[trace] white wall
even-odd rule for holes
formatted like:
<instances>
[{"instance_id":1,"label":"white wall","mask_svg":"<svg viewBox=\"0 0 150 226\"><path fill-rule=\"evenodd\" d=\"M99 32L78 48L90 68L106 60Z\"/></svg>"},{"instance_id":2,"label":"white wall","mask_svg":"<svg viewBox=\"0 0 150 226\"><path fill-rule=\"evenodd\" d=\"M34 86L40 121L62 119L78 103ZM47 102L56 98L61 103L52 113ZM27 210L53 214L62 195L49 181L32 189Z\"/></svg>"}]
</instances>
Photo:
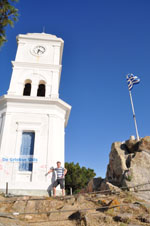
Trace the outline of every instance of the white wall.
<instances>
[{"instance_id":1,"label":"white wall","mask_svg":"<svg viewBox=\"0 0 150 226\"><path fill-rule=\"evenodd\" d=\"M0 173L0 189L5 189L7 181L9 184L9 189L23 189L25 188L30 190L37 189L46 191L48 187L52 182L52 174L45 177L45 173L49 170L50 167L56 167L56 163L58 160L62 162L62 165L64 165L64 135L66 116L66 112L63 108L67 106L69 111L70 106L65 103L63 107L58 106L57 101L59 102L59 98L55 103L44 104L41 97L37 104L37 98L35 103L28 98L30 97L26 97L19 99L8 99L6 95L3 101L7 101L7 110L5 116L5 122L3 130L1 140L2 138L0 153L0 160L1 158L0 167L1 168ZM10 161L11 158L20 158L20 151L22 136L23 131L35 131L35 135L34 158L38 160L33 165L33 172L20 172L18 166L20 165L15 161ZM31 101L31 103L25 103L26 100ZM4 162L4 158L9 160ZM53 180L55 179L53 176Z\"/></svg>"}]
</instances>

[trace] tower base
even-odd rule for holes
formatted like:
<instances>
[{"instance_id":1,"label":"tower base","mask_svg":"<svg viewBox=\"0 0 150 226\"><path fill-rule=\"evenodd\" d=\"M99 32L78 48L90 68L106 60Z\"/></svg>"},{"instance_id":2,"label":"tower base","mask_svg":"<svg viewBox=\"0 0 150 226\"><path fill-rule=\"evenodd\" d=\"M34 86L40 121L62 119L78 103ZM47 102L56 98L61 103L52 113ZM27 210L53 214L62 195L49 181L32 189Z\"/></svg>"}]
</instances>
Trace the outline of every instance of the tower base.
<instances>
[{"instance_id":1,"label":"tower base","mask_svg":"<svg viewBox=\"0 0 150 226\"><path fill-rule=\"evenodd\" d=\"M29 189L31 190L27 189L9 189L7 192L7 194L6 194L6 190L4 189L0 189L0 193L4 193L4 194L8 195L12 196L10 195L15 196L41 196L48 197L53 196L53 191L51 190L48 191L44 190L39 190ZM62 191L59 189L60 190L56 190L56 196L60 196L62 195Z\"/></svg>"}]
</instances>

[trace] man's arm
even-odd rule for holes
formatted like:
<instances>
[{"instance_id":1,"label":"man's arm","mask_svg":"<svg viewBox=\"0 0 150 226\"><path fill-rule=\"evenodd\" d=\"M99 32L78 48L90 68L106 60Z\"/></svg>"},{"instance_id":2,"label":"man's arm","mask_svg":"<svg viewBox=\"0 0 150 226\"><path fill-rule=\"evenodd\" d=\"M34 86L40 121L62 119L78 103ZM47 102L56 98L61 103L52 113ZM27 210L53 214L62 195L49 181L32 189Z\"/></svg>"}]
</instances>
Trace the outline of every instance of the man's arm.
<instances>
[{"instance_id":1,"label":"man's arm","mask_svg":"<svg viewBox=\"0 0 150 226\"><path fill-rule=\"evenodd\" d=\"M48 172L48 174L55 171L53 170L55 169L50 169Z\"/></svg>"},{"instance_id":2,"label":"man's arm","mask_svg":"<svg viewBox=\"0 0 150 226\"><path fill-rule=\"evenodd\" d=\"M52 167L45 175L46 177L49 173L54 172L54 169Z\"/></svg>"}]
</instances>

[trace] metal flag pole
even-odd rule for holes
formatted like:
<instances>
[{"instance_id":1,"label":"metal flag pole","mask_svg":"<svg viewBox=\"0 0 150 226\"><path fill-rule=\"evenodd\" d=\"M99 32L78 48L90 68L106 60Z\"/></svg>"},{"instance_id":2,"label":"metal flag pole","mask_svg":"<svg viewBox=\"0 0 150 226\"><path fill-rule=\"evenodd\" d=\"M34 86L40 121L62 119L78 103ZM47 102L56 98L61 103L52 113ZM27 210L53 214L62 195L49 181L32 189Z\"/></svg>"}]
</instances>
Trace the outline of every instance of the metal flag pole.
<instances>
[{"instance_id":1,"label":"metal flag pole","mask_svg":"<svg viewBox=\"0 0 150 226\"><path fill-rule=\"evenodd\" d=\"M133 115L133 117L135 125L136 133L137 139L139 142L139 136L137 126L135 114L133 102L132 97L130 89L129 92L131 103Z\"/></svg>"}]
</instances>

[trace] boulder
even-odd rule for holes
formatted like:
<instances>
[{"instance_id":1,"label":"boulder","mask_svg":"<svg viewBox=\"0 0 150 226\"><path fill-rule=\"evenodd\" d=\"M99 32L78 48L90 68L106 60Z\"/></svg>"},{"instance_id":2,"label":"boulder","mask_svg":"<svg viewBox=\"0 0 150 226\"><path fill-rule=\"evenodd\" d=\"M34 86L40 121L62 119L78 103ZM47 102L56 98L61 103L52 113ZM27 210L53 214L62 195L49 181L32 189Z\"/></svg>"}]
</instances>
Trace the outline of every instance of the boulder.
<instances>
[{"instance_id":1,"label":"boulder","mask_svg":"<svg viewBox=\"0 0 150 226\"><path fill-rule=\"evenodd\" d=\"M102 178L94 178L90 180L86 188L86 192L92 192L100 190L100 187L103 180Z\"/></svg>"},{"instance_id":2,"label":"boulder","mask_svg":"<svg viewBox=\"0 0 150 226\"><path fill-rule=\"evenodd\" d=\"M133 214L129 213L121 213L123 214L119 214L113 217L114 220L118 222L119 220L119 222L128 223L132 220L133 216Z\"/></svg>"},{"instance_id":3,"label":"boulder","mask_svg":"<svg viewBox=\"0 0 150 226\"><path fill-rule=\"evenodd\" d=\"M121 191L121 189L129 190L135 192L137 197L138 196L143 199L150 201L150 135L140 139L139 141L130 136L130 139L124 142L114 142L111 147L111 150L109 156L109 163L107 167L106 177L105 179L99 178L95 178L90 181L85 189L82 190L82 192L92 192L96 191L117 192L117 193Z\"/></svg>"},{"instance_id":4,"label":"boulder","mask_svg":"<svg viewBox=\"0 0 150 226\"><path fill-rule=\"evenodd\" d=\"M101 191L105 191L105 195L106 193L110 193L111 191L111 193L115 192L116 193L120 193L121 191L121 189L119 187L115 186L114 185L110 183L105 180L103 180L103 182L101 184L100 189Z\"/></svg>"},{"instance_id":5,"label":"boulder","mask_svg":"<svg viewBox=\"0 0 150 226\"><path fill-rule=\"evenodd\" d=\"M125 143L126 147L127 147L127 151L130 153L134 153L138 151L139 146L139 142L136 141L138 140L134 140L130 139L131 140L127 140Z\"/></svg>"},{"instance_id":6,"label":"boulder","mask_svg":"<svg viewBox=\"0 0 150 226\"><path fill-rule=\"evenodd\" d=\"M123 178L124 172L126 172L128 169L126 163L126 150L123 146L121 142L116 142L112 144L111 151L109 155L109 163L107 167L106 180L111 183L117 186L121 186Z\"/></svg>"},{"instance_id":7,"label":"boulder","mask_svg":"<svg viewBox=\"0 0 150 226\"><path fill-rule=\"evenodd\" d=\"M144 138L140 140L139 145L138 149L139 147L139 151L144 151L149 153L150 155L150 136L148 136L144 137Z\"/></svg>"},{"instance_id":8,"label":"boulder","mask_svg":"<svg viewBox=\"0 0 150 226\"><path fill-rule=\"evenodd\" d=\"M111 151L109 157L109 163L107 167L106 179L105 180L112 184L117 186L121 188L127 188L128 190L132 188L132 190L138 192L137 196L138 195L143 198L146 199L150 200L150 192L140 192L140 190L146 190L150 189L150 136L146 136L139 141L135 140L128 140L123 143L119 142L116 142L112 144Z\"/></svg>"},{"instance_id":9,"label":"boulder","mask_svg":"<svg viewBox=\"0 0 150 226\"><path fill-rule=\"evenodd\" d=\"M142 222L146 223L150 223L150 216L148 214L146 215L142 216L144 215L141 216L141 215L136 218Z\"/></svg>"}]
</instances>

